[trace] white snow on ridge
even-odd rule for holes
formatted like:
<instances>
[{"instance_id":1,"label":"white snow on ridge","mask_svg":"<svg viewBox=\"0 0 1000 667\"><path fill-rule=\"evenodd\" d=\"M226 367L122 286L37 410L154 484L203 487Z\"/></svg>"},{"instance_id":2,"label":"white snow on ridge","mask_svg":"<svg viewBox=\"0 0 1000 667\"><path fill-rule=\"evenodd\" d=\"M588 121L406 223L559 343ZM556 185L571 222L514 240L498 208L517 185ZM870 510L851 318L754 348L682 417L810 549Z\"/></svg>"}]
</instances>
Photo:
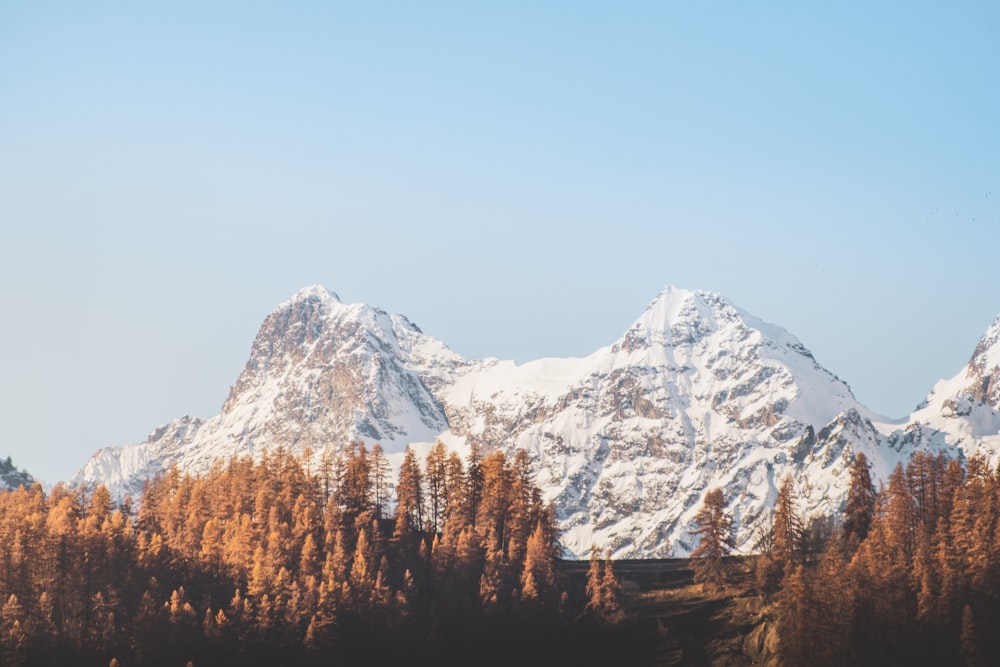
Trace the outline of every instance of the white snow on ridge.
<instances>
[{"instance_id":1,"label":"white snow on ridge","mask_svg":"<svg viewBox=\"0 0 1000 667\"><path fill-rule=\"evenodd\" d=\"M407 445L413 443L421 455L438 439L464 453L473 441L487 449L528 450L547 499L556 502L566 554L586 558L593 543L621 558L681 555L692 549L691 522L708 488L722 486L737 523L739 545L748 549L757 526L769 519L778 484L786 473L796 478L801 507L809 514L839 510L847 489L846 469L857 451L864 451L881 479L919 448L959 456L1000 451L1000 317L990 328L963 374L937 385L923 408L904 420L887 420L859 404L846 384L821 366L791 333L744 312L716 293L666 287L619 340L583 358L547 358L521 364L493 359L467 361L402 317L362 304L345 304L322 286L302 289L267 316L254 342L250 358L219 414L206 421L186 417L153 432L145 443L101 450L73 479L77 482L104 482L118 495L138 492L142 480L174 463L193 472L205 471L217 459L283 446L295 452L338 449L353 440L382 444L396 468Z\"/></svg>"}]
</instances>

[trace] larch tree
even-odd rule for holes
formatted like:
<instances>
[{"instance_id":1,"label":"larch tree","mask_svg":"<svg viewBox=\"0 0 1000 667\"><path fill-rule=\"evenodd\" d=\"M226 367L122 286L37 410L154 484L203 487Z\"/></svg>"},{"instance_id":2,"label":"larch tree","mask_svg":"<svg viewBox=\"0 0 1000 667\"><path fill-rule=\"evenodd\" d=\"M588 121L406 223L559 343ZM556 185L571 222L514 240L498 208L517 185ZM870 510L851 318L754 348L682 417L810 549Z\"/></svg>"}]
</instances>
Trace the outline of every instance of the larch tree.
<instances>
[{"instance_id":1,"label":"larch tree","mask_svg":"<svg viewBox=\"0 0 1000 667\"><path fill-rule=\"evenodd\" d=\"M533 621L557 610L549 593L555 590L553 560L559 549L552 508L542 508L527 470L512 470L500 455L493 456L477 492L482 496L485 480L491 490L482 515L485 535L471 525L467 481L460 457L443 457L445 474L437 509L437 528L444 527L431 556L428 552L434 521L423 521L423 473L411 449L404 460L399 493L399 524L411 539L390 542L387 522L377 517L378 447L367 453L359 443L345 450L337 483L325 466L310 466L280 448L255 461L246 457L215 465L205 475L186 475L174 470L149 482L138 522L115 507L106 490L54 488L47 497L41 487L0 493L0 578L0 664L89 664L116 656L125 664L216 664L229 655L250 666L275 663L276 651L287 652L291 663L305 657L310 664L325 664L339 655L357 655L358 647L374 638L432 636L442 619L467 618L473 629L487 607L510 619L530 608ZM513 527L530 517L532 531ZM601 571L601 591L608 590L606 569ZM520 600L538 600L544 604L521 605Z\"/></svg>"},{"instance_id":2,"label":"larch tree","mask_svg":"<svg viewBox=\"0 0 1000 667\"><path fill-rule=\"evenodd\" d=\"M397 500L395 532L397 536L407 535L413 532L423 530L423 507L424 503L423 482L423 476L414 451L411 447L407 447L400 469L397 487Z\"/></svg>"},{"instance_id":3,"label":"larch tree","mask_svg":"<svg viewBox=\"0 0 1000 667\"><path fill-rule=\"evenodd\" d=\"M867 537L874 517L875 509L876 492L871 480L867 458L863 452L859 452L850 466L850 485L846 504L843 527L843 539L845 543L855 547Z\"/></svg>"},{"instance_id":4,"label":"larch tree","mask_svg":"<svg viewBox=\"0 0 1000 667\"><path fill-rule=\"evenodd\" d=\"M20 665L24 658L23 652L27 637L24 628L24 609L16 595L11 594L0 610L0 649L5 665Z\"/></svg>"},{"instance_id":5,"label":"larch tree","mask_svg":"<svg viewBox=\"0 0 1000 667\"><path fill-rule=\"evenodd\" d=\"M586 592L588 600L585 610L601 621L615 623L621 620L623 616L620 602L621 586L614 572L609 551L603 562L598 558L598 551L596 546L592 546L587 578Z\"/></svg>"},{"instance_id":6,"label":"larch tree","mask_svg":"<svg viewBox=\"0 0 1000 667\"><path fill-rule=\"evenodd\" d=\"M726 584L727 575L724 559L735 547L732 517L727 513L724 495L720 488L714 488L707 493L695 520L697 526L693 534L699 538L699 544L691 554L695 582L707 584L720 589Z\"/></svg>"},{"instance_id":7,"label":"larch tree","mask_svg":"<svg viewBox=\"0 0 1000 667\"><path fill-rule=\"evenodd\" d=\"M521 580L521 594L523 599L538 599L551 590L555 578L554 565L551 558L551 551L546 542L546 532L540 520L527 541Z\"/></svg>"},{"instance_id":8,"label":"larch tree","mask_svg":"<svg viewBox=\"0 0 1000 667\"><path fill-rule=\"evenodd\" d=\"M457 519L458 526L472 525L465 511L467 500L466 476L464 466L460 457L456 452L451 452L446 462L447 472L447 482L446 495L447 501L445 522Z\"/></svg>"},{"instance_id":9,"label":"larch tree","mask_svg":"<svg viewBox=\"0 0 1000 667\"><path fill-rule=\"evenodd\" d=\"M912 562L915 547L917 514L915 503L906 482L904 470L900 462L889 476L886 500L884 523L887 534L887 538L897 562L902 563Z\"/></svg>"},{"instance_id":10,"label":"larch tree","mask_svg":"<svg viewBox=\"0 0 1000 667\"><path fill-rule=\"evenodd\" d=\"M341 502L344 507L345 514L352 518L372 508L372 492L371 467L367 449L363 443L351 443L345 462L340 492Z\"/></svg>"},{"instance_id":11,"label":"larch tree","mask_svg":"<svg viewBox=\"0 0 1000 667\"><path fill-rule=\"evenodd\" d=\"M385 518L387 506L392 486L390 479L391 467L380 444L374 444L370 454L370 469L373 497L373 507L375 518L380 520Z\"/></svg>"},{"instance_id":12,"label":"larch tree","mask_svg":"<svg viewBox=\"0 0 1000 667\"><path fill-rule=\"evenodd\" d=\"M506 555L510 536L508 522L511 506L511 479L510 470L503 452L498 450L489 455L482 463L482 493L475 524L481 535L488 536L490 531L494 531L501 547Z\"/></svg>"},{"instance_id":13,"label":"larch tree","mask_svg":"<svg viewBox=\"0 0 1000 667\"><path fill-rule=\"evenodd\" d=\"M480 447L476 442L471 442L470 449L467 459L465 483L466 482L465 498L469 524L475 527L483 492L483 472L482 467L483 459Z\"/></svg>"},{"instance_id":14,"label":"larch tree","mask_svg":"<svg viewBox=\"0 0 1000 667\"><path fill-rule=\"evenodd\" d=\"M960 639L959 637L961 653L967 667L978 667L983 664L981 659L980 640L975 625L974 617L970 606L965 604L962 613Z\"/></svg>"},{"instance_id":15,"label":"larch tree","mask_svg":"<svg viewBox=\"0 0 1000 667\"><path fill-rule=\"evenodd\" d=\"M447 453L444 445L439 439L428 453L425 460L425 470L430 527L431 532L442 532L444 524L444 516L447 505Z\"/></svg>"},{"instance_id":16,"label":"larch tree","mask_svg":"<svg viewBox=\"0 0 1000 667\"><path fill-rule=\"evenodd\" d=\"M783 480L778 492L773 523L772 557L779 571L782 575L788 571L801 560L803 536L803 528L802 521L795 509L794 485L791 476L787 475Z\"/></svg>"}]
</instances>

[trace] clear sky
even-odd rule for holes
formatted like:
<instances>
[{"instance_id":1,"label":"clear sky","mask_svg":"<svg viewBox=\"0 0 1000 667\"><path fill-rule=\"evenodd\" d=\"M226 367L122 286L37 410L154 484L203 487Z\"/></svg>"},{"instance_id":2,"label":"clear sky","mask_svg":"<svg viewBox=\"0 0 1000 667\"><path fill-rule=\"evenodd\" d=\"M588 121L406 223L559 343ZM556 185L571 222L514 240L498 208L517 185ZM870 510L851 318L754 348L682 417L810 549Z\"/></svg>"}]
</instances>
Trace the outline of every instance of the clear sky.
<instances>
[{"instance_id":1,"label":"clear sky","mask_svg":"<svg viewBox=\"0 0 1000 667\"><path fill-rule=\"evenodd\" d=\"M750 312L791 331L870 408L893 417L908 413L938 379L958 372L1000 307L1000 10L997 3L547 2L482 3L48 2L9 0L0 7L0 452L47 482L67 478L99 447L142 441L153 427L185 414L215 415L238 375L263 316L305 284L322 283L349 302L364 301L403 314L466 357L582 356L617 339L665 284L719 291Z\"/></svg>"}]
</instances>

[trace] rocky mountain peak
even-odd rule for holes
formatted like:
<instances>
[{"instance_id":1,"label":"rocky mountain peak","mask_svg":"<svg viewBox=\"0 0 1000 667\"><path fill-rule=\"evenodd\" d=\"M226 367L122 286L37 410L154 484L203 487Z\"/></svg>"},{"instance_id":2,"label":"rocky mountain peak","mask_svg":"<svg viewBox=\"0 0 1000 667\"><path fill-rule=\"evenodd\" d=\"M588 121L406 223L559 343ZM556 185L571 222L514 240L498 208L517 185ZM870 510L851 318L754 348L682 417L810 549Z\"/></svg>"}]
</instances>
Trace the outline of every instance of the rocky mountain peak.
<instances>
[{"instance_id":1,"label":"rocky mountain peak","mask_svg":"<svg viewBox=\"0 0 1000 667\"><path fill-rule=\"evenodd\" d=\"M313 301L326 302L330 301L339 302L341 301L338 295L324 286L319 284L315 284L301 289L292 296L289 302L306 301Z\"/></svg>"},{"instance_id":2,"label":"rocky mountain peak","mask_svg":"<svg viewBox=\"0 0 1000 667\"><path fill-rule=\"evenodd\" d=\"M737 307L722 295L711 291L690 291L667 285L656 297L615 346L628 352L656 347L697 350L721 345L732 353L735 348L747 348L746 354L756 355L760 349L772 350L767 356L774 356L775 352L783 357L790 352L799 357L805 357L808 363L818 368L812 353L794 336L781 327L766 322Z\"/></svg>"},{"instance_id":3,"label":"rocky mountain peak","mask_svg":"<svg viewBox=\"0 0 1000 667\"><path fill-rule=\"evenodd\" d=\"M734 320L736 311L720 294L704 291L690 291L667 285L650 303L642 314L622 337L622 348L629 352L650 347L673 347L694 344Z\"/></svg>"},{"instance_id":4,"label":"rocky mountain peak","mask_svg":"<svg viewBox=\"0 0 1000 667\"><path fill-rule=\"evenodd\" d=\"M585 558L594 543L618 557L663 557L687 553L693 546L691 523L707 488L722 487L735 518L740 546L748 549L754 533L769 517L780 479L788 473L798 480L800 501L807 514L834 512L843 501L848 477L845 472L854 453L863 450L881 475L915 450L972 452L981 445L1000 451L1000 412L972 398L973 392L996 405L1000 392L1000 318L989 328L965 372L940 384L936 403L906 420L887 422L859 404L845 383L821 366L793 335L742 310L717 293L665 287L618 341L583 358L546 358L520 364L499 360L466 360L401 316L364 304L346 304L325 288L313 285L300 291L267 315L252 345L250 357L220 414L206 420L184 418L154 431L146 442L98 451L73 481L107 483L116 495L138 492L145 480L174 463L191 472L205 471L214 460L283 446L294 452L336 451L354 439L380 445L393 456L410 444L428 446L439 438L455 448L475 443L487 450L528 451L548 500L556 502L565 553Z\"/></svg>"},{"instance_id":5,"label":"rocky mountain peak","mask_svg":"<svg viewBox=\"0 0 1000 667\"><path fill-rule=\"evenodd\" d=\"M973 381L967 388L968 393L976 400L995 408L1000 408L1000 315L998 315L979 342L967 366L967 376Z\"/></svg>"}]
</instances>

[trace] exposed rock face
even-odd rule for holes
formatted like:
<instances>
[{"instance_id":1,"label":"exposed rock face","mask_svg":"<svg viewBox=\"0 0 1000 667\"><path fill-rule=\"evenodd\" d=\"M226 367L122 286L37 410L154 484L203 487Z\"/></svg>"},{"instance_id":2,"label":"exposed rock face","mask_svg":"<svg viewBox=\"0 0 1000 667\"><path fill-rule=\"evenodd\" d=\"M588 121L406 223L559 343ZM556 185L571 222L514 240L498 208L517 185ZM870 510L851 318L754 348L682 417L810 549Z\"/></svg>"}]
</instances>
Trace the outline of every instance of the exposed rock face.
<instances>
[{"instance_id":1,"label":"exposed rock face","mask_svg":"<svg viewBox=\"0 0 1000 667\"><path fill-rule=\"evenodd\" d=\"M971 382L966 390L976 402L985 404L995 409L1000 407L1000 316L998 316L980 341L966 369L966 374Z\"/></svg>"},{"instance_id":2,"label":"exposed rock face","mask_svg":"<svg viewBox=\"0 0 1000 667\"><path fill-rule=\"evenodd\" d=\"M440 438L456 448L475 441L486 449L527 450L535 460L536 478L557 506L567 554L585 558L592 544L611 549L617 557L659 557L684 554L694 546L689 532L694 514L709 487L723 487L742 545L748 545L759 522L768 519L781 477L793 474L806 512L830 512L840 507L847 487L846 468L858 450L875 462L875 476L883 475L918 447L961 452L1000 430L1000 419L984 424L980 412L996 415L1000 327L996 322L973 358L959 391L927 402L935 420L889 422L858 403L845 383L824 369L795 337L742 311L717 294L666 288L617 342L584 358L544 359L520 365L505 360L465 360L406 320L363 304L345 304L321 287L304 289L267 316L252 346L250 358L218 415L206 421L187 417L154 431L145 443L99 451L73 481L107 483L117 495L139 492L143 480L174 463L192 471L205 471L217 458L259 452L280 445L295 451L337 449L354 439L380 443L388 452L401 452L408 443L428 443ZM941 421L984 432L963 437L961 428L942 429Z\"/></svg>"},{"instance_id":3,"label":"exposed rock face","mask_svg":"<svg viewBox=\"0 0 1000 667\"><path fill-rule=\"evenodd\" d=\"M717 294L667 288L617 342L583 359L545 359L518 366L510 362L491 362L461 376L441 396L452 432L494 448L522 447L534 454L539 481L557 500L567 547L576 555L585 555L593 542L622 555L663 556L687 552L693 545L687 531L704 493L712 486L722 486L730 500L742 541L747 542L758 519L769 514L777 482L786 471L798 473L808 465L816 470L807 503L816 509L831 509L841 494L836 476L853 450L840 447L836 456L815 457L816 433L844 412L871 415L855 401L847 385L820 367L796 338L739 310Z\"/></svg>"},{"instance_id":4,"label":"exposed rock face","mask_svg":"<svg viewBox=\"0 0 1000 667\"><path fill-rule=\"evenodd\" d=\"M215 460L236 455L256 455L270 447L283 446L296 453L341 447L353 440L378 442L391 451L404 449L407 443L432 440L449 428L443 408L424 385L410 357L447 369L462 361L441 344L425 336L405 319L362 304L346 305L322 287L305 288L268 315L254 341L249 359L218 415L208 420L186 417L153 431L145 443L100 450L74 478L76 482L105 482L115 495L138 494L147 478L175 463L194 472L206 470Z\"/></svg>"},{"instance_id":5,"label":"exposed rock face","mask_svg":"<svg viewBox=\"0 0 1000 667\"><path fill-rule=\"evenodd\" d=\"M12 490L16 489L20 486L27 488L33 485L35 481L32 476L23 470L18 470L14 465L9 455L6 459L0 459L0 490Z\"/></svg>"},{"instance_id":6,"label":"exposed rock face","mask_svg":"<svg viewBox=\"0 0 1000 667\"><path fill-rule=\"evenodd\" d=\"M968 364L954 378L939 381L928 396L910 416L901 427L894 430L885 429L888 444L903 454L910 454L917 449L925 449L934 452L942 451L953 456L966 457L978 453L993 459L1000 450L1000 315L993 322L979 342Z\"/></svg>"}]
</instances>

